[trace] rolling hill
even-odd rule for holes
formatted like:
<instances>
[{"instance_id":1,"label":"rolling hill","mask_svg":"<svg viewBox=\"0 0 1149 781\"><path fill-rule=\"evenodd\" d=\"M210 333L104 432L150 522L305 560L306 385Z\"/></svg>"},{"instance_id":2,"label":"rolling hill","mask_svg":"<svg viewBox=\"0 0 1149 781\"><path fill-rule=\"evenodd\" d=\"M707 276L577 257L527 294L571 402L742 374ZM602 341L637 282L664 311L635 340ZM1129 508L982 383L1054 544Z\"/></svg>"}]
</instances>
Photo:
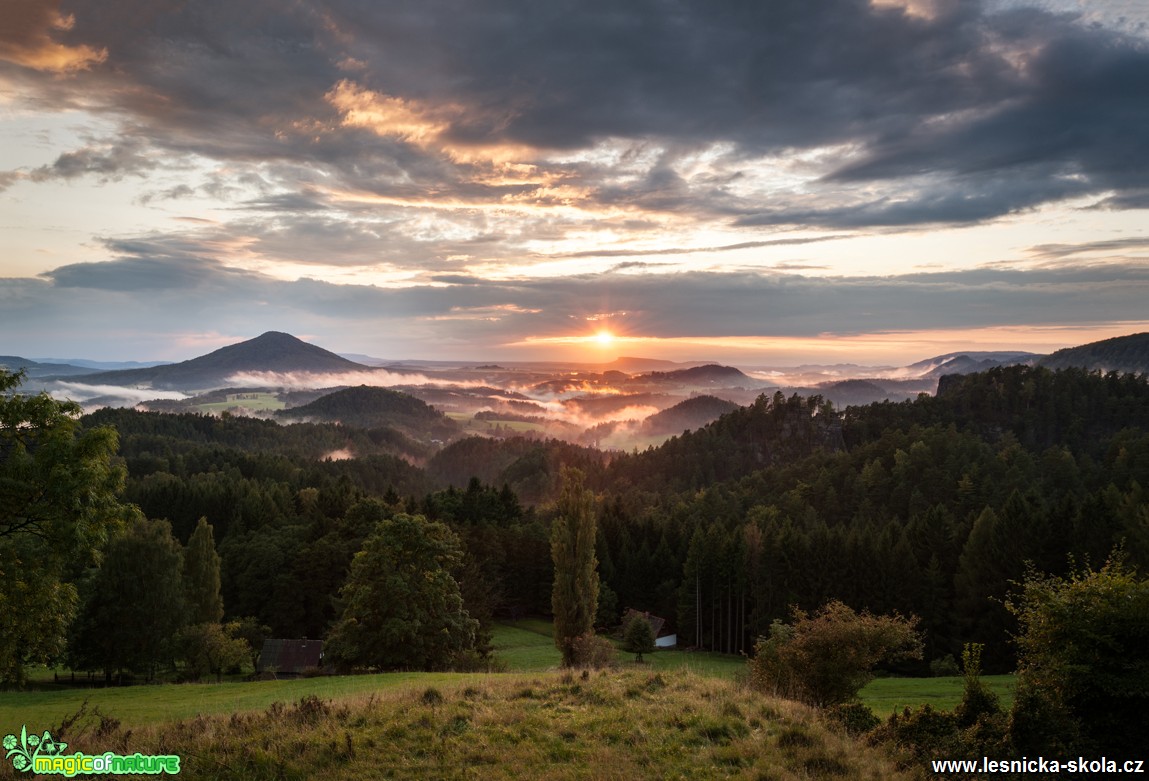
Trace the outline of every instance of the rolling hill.
<instances>
[{"instance_id":1,"label":"rolling hill","mask_svg":"<svg viewBox=\"0 0 1149 781\"><path fill-rule=\"evenodd\" d=\"M654 371L635 378L635 382L650 382L683 386L704 386L731 387L739 385L757 385L761 384L737 368L715 364L706 365L670 371Z\"/></svg>"},{"instance_id":2,"label":"rolling hill","mask_svg":"<svg viewBox=\"0 0 1149 781\"><path fill-rule=\"evenodd\" d=\"M1041 359L1038 364L1053 369L1073 368L1143 374L1149 373L1149 333L1138 333L1059 350Z\"/></svg>"},{"instance_id":3,"label":"rolling hill","mask_svg":"<svg viewBox=\"0 0 1149 781\"><path fill-rule=\"evenodd\" d=\"M645 433L673 435L689 430L701 427L738 407L735 403L709 395L701 395L684 400L674 406L652 415L645 420L642 427Z\"/></svg>"},{"instance_id":4,"label":"rolling hill","mask_svg":"<svg viewBox=\"0 0 1149 781\"><path fill-rule=\"evenodd\" d=\"M420 438L449 438L458 433L456 424L436 409L423 401L407 394L385 388L361 385L336 391L323 396L307 404L278 412L277 417L288 420L307 420L329 422L369 429L386 427L393 428Z\"/></svg>"}]
</instances>

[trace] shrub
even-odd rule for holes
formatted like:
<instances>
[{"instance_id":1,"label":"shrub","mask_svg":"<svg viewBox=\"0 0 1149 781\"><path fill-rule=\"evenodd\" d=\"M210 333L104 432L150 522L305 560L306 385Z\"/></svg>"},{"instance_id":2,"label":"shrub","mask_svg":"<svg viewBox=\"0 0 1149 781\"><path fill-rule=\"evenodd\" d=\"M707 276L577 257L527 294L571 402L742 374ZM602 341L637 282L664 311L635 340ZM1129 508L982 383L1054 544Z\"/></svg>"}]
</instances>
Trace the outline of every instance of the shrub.
<instances>
[{"instance_id":1,"label":"shrub","mask_svg":"<svg viewBox=\"0 0 1149 781\"><path fill-rule=\"evenodd\" d=\"M488 654L484 654L476 649L467 649L457 652L452 655L448 664L450 670L456 672L505 672L508 666L506 662L495 658Z\"/></svg>"},{"instance_id":2,"label":"shrub","mask_svg":"<svg viewBox=\"0 0 1149 781\"><path fill-rule=\"evenodd\" d=\"M929 663L930 674L934 677L948 677L960 675L962 671L957 662L952 654L948 654L943 657L936 658Z\"/></svg>"},{"instance_id":3,"label":"shrub","mask_svg":"<svg viewBox=\"0 0 1149 781\"><path fill-rule=\"evenodd\" d=\"M573 653L573 661L575 666L599 669L614 666L616 662L616 653L614 645L606 638L590 632L574 638L571 645Z\"/></svg>"},{"instance_id":4,"label":"shrub","mask_svg":"<svg viewBox=\"0 0 1149 781\"><path fill-rule=\"evenodd\" d=\"M893 713L887 722L873 733L874 740L893 744L919 762L927 761L932 758L951 756L962 756L957 747L960 743L956 719L952 713L936 710L927 704L916 710L905 708L901 714Z\"/></svg>"},{"instance_id":5,"label":"shrub","mask_svg":"<svg viewBox=\"0 0 1149 781\"><path fill-rule=\"evenodd\" d=\"M1011 737L1021 752L1058 743L1073 751L1132 756L1145 748L1145 714L1149 708L1149 656L1143 652L1149 642L1149 580L1136 578L1119 553L1098 571L1080 570L1063 579L1029 573L1019 595L1010 600L1007 607L1018 617L1019 683L1011 719Z\"/></svg>"},{"instance_id":6,"label":"shrub","mask_svg":"<svg viewBox=\"0 0 1149 781\"><path fill-rule=\"evenodd\" d=\"M760 639L751 663L751 682L757 688L800 699L822 707L850 701L873 678L872 670L878 663L921 657L921 641L915 629L916 619L908 619L896 614L892 616L875 616L867 612L857 613L841 601L831 601L812 616L794 607L792 624L787 626L775 621L769 637Z\"/></svg>"},{"instance_id":7,"label":"shrub","mask_svg":"<svg viewBox=\"0 0 1149 781\"><path fill-rule=\"evenodd\" d=\"M869 707L861 703L844 703L832 707L826 712L829 719L838 724L850 735L858 735L868 732L881 724L881 720L873 714Z\"/></svg>"},{"instance_id":8,"label":"shrub","mask_svg":"<svg viewBox=\"0 0 1149 781\"><path fill-rule=\"evenodd\" d=\"M980 680L982 644L971 643L965 645L962 656L964 671L964 682L963 697L954 712L957 724L961 728L971 727L984 717L993 717L1002 713L997 695L985 684Z\"/></svg>"}]
</instances>

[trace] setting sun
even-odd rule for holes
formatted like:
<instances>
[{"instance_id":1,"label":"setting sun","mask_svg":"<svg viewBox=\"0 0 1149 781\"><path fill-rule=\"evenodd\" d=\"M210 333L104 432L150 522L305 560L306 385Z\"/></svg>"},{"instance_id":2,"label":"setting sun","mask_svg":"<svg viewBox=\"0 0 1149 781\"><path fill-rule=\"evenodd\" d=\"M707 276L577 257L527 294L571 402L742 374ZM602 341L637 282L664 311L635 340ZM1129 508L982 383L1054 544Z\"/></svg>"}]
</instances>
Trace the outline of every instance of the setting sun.
<instances>
[{"instance_id":1,"label":"setting sun","mask_svg":"<svg viewBox=\"0 0 1149 781\"><path fill-rule=\"evenodd\" d=\"M596 333L595 339L600 346L607 346L613 343L615 336L607 330L602 330Z\"/></svg>"}]
</instances>

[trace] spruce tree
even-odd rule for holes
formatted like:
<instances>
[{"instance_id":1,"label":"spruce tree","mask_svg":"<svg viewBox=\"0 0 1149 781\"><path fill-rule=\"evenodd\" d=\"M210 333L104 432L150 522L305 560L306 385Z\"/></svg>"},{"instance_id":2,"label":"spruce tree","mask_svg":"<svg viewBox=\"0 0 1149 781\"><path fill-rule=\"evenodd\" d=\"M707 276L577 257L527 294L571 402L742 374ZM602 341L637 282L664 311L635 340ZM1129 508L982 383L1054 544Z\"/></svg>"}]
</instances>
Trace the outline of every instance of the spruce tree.
<instances>
[{"instance_id":1,"label":"spruce tree","mask_svg":"<svg viewBox=\"0 0 1149 781\"><path fill-rule=\"evenodd\" d=\"M574 666L578 661L575 650L577 639L592 632L598 603L599 581L595 551L596 535L596 520L593 494L583 486L583 473L575 469L566 469L563 473L563 488L557 504L557 514L553 522L551 534L551 549L555 570L552 594L555 644L562 654L563 667Z\"/></svg>"}]
</instances>

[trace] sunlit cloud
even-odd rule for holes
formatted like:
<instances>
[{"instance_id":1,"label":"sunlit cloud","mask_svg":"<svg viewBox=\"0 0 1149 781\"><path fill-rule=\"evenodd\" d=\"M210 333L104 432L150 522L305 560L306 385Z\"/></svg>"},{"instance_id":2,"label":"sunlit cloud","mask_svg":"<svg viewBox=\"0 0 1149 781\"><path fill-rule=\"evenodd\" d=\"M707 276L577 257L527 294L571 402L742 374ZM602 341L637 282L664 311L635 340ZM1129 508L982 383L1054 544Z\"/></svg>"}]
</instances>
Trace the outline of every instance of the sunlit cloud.
<instances>
[{"instance_id":1,"label":"sunlit cloud","mask_svg":"<svg viewBox=\"0 0 1149 781\"><path fill-rule=\"evenodd\" d=\"M450 118L459 116L464 110L461 106L422 103L413 99L405 99L372 91L345 79L337 83L324 97L341 115L343 125L366 128L381 136L387 136L425 146L436 140L449 127Z\"/></svg>"},{"instance_id":2,"label":"sunlit cloud","mask_svg":"<svg viewBox=\"0 0 1149 781\"><path fill-rule=\"evenodd\" d=\"M108 55L107 49L83 45L70 46L58 42L54 36L71 30L75 24L75 15L61 13L59 0L8 0L4 9L4 23L0 28L0 60L36 70L62 74L86 69L105 61Z\"/></svg>"}]
</instances>

